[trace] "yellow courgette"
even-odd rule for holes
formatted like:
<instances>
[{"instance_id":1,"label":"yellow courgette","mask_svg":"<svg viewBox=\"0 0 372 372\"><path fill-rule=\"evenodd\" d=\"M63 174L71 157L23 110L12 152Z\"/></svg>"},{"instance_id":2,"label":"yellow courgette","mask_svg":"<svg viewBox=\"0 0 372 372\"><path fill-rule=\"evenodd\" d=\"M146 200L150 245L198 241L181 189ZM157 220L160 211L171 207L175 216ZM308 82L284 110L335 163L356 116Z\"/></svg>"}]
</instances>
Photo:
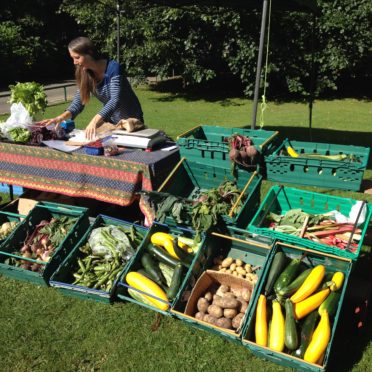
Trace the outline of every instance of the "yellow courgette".
<instances>
[{"instance_id":1,"label":"yellow courgette","mask_svg":"<svg viewBox=\"0 0 372 372\"><path fill-rule=\"evenodd\" d=\"M326 310L322 312L321 318L317 327L314 332L313 336L309 345L305 352L304 356L304 360L311 363L318 363L326 349L330 339L331 335L331 330L328 312Z\"/></svg>"},{"instance_id":2,"label":"yellow courgette","mask_svg":"<svg viewBox=\"0 0 372 372\"><path fill-rule=\"evenodd\" d=\"M153 234L152 234L150 239L152 244L160 246L166 249L167 252L173 257L177 259L180 259L175 252L173 244L174 244L174 238L172 235L162 232L157 232Z\"/></svg>"},{"instance_id":3,"label":"yellow courgette","mask_svg":"<svg viewBox=\"0 0 372 372\"><path fill-rule=\"evenodd\" d=\"M295 314L297 320L301 319L320 306L325 299L326 299L330 292L330 288L326 288L316 293L302 301L298 303L294 304L294 308Z\"/></svg>"},{"instance_id":4,"label":"yellow courgette","mask_svg":"<svg viewBox=\"0 0 372 372\"><path fill-rule=\"evenodd\" d=\"M270 327L269 338L269 348L280 352L284 350L285 342L285 320L280 303L276 300L272 300L272 318Z\"/></svg>"},{"instance_id":5,"label":"yellow courgette","mask_svg":"<svg viewBox=\"0 0 372 372\"><path fill-rule=\"evenodd\" d=\"M344 279L344 273L342 272L335 272L331 280L332 283L330 287L331 291L336 291L340 289L342 287Z\"/></svg>"},{"instance_id":6,"label":"yellow courgette","mask_svg":"<svg viewBox=\"0 0 372 372\"><path fill-rule=\"evenodd\" d=\"M287 152L290 157L294 157L295 158L299 157L298 153L289 145L286 148Z\"/></svg>"},{"instance_id":7,"label":"yellow courgette","mask_svg":"<svg viewBox=\"0 0 372 372\"><path fill-rule=\"evenodd\" d=\"M321 283L324 277L325 273L325 268L323 265L319 265L314 267L303 283L298 290L294 293L290 299L293 303L297 303L302 301L314 293Z\"/></svg>"},{"instance_id":8,"label":"yellow courgette","mask_svg":"<svg viewBox=\"0 0 372 372\"><path fill-rule=\"evenodd\" d=\"M126 282L133 288L143 292L142 294L147 300L153 304L153 306L165 311L169 308L168 298L166 294L161 287L151 280L143 275L137 272L131 271L126 276ZM145 295L149 294L150 296Z\"/></svg>"},{"instance_id":9,"label":"yellow courgette","mask_svg":"<svg viewBox=\"0 0 372 372\"><path fill-rule=\"evenodd\" d=\"M258 300L256 311L255 331L255 335L256 343L261 346L267 346L267 339L268 335L267 324L267 311L266 307L267 303L265 295L261 294Z\"/></svg>"}]
</instances>

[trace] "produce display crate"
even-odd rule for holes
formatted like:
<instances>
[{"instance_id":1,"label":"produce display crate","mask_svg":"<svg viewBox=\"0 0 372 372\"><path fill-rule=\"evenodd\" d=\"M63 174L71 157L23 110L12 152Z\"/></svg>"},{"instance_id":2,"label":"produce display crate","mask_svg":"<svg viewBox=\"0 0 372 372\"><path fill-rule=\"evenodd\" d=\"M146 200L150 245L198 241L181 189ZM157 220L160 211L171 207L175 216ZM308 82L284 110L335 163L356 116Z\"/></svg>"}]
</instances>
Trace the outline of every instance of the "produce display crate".
<instances>
[{"instance_id":1,"label":"produce display crate","mask_svg":"<svg viewBox=\"0 0 372 372\"><path fill-rule=\"evenodd\" d=\"M349 279L352 268L352 260L322 253L296 246L280 242L276 242L271 252L263 273L262 278L258 286L256 295L246 322L243 329L243 336L242 341L244 346L257 356L262 357L280 365L303 371L325 371L327 366L332 348L333 341L336 336L341 337L345 336L336 332ZM332 273L339 271L344 272L344 281L342 286L339 290L340 296L336 311L333 317L330 317L331 323L331 337L325 352L324 358L321 365L307 362L300 358L285 352L279 352L263 346L258 345L255 341L255 324L257 303L260 295L264 293L264 288L273 260L275 254L281 251L288 257L292 259L299 258L306 254L302 262L311 267L318 265L324 265L327 272ZM271 305L268 299L267 308ZM283 307L283 315L286 314ZM335 350L332 354L335 355ZM299 329L297 324L297 331Z\"/></svg>"},{"instance_id":2,"label":"produce display crate","mask_svg":"<svg viewBox=\"0 0 372 372\"><path fill-rule=\"evenodd\" d=\"M2 224L13 221L15 221L18 223L26 216L15 213L9 212L4 212L0 211L0 226L2 226ZM9 239L12 234L11 232L5 239L0 237L0 245L7 239ZM13 229L12 233L14 231Z\"/></svg>"},{"instance_id":3,"label":"produce display crate","mask_svg":"<svg viewBox=\"0 0 372 372\"><path fill-rule=\"evenodd\" d=\"M230 230L230 236L217 233L212 233L209 239L204 242L202 249L202 255L199 260L199 264L193 271L185 285L179 298L172 309L172 313L179 319L188 324L224 337L229 340L235 342L240 343L242 329L236 331L216 326L201 320L197 320L194 316L196 312L196 303L200 295L204 293L212 283L224 284L233 282L237 279L242 280L232 275L227 275L219 271L211 270L214 265L214 259L219 256L234 258L258 267L256 273L258 276L258 280L253 288L250 301L242 323L244 324L256 295L257 290L267 261L269 257L272 246L267 244L251 240L247 241L245 236L238 231ZM249 286L252 285L245 279L243 279ZM240 283L237 285L245 285Z\"/></svg>"},{"instance_id":4,"label":"produce display crate","mask_svg":"<svg viewBox=\"0 0 372 372\"><path fill-rule=\"evenodd\" d=\"M234 181L234 179L229 168L222 168L201 163L198 163L182 158L159 188L158 192L164 192L189 200L197 200L201 191L208 190L219 186L223 181L227 180ZM247 227L259 205L260 193L260 188L262 177L255 171L251 173L239 169L237 179L237 186L241 192L239 199L246 197L242 206L233 205L228 215L223 215L222 218L225 224L243 228ZM178 222L171 216L167 216L165 222L169 225L175 226Z\"/></svg>"},{"instance_id":5,"label":"produce display crate","mask_svg":"<svg viewBox=\"0 0 372 372\"><path fill-rule=\"evenodd\" d=\"M32 209L24 220L20 223L12 234L10 239L5 240L0 247L0 273L6 276L40 285L49 285L49 280L51 276L75 245L81 238L89 226L88 211L86 208L74 206L70 208L66 205L60 205L57 203L48 203L48 205L38 204ZM18 260L26 260L19 255L15 255L11 252L18 251L23 246L26 239L34 230L37 225L43 220L49 220L53 217L59 218L64 216L71 217L77 219L71 230L66 233L66 236L59 246L55 248L54 253L46 264L42 272L35 272L11 265L5 263L5 260L12 257ZM35 260L25 259L33 262Z\"/></svg>"},{"instance_id":6,"label":"produce display crate","mask_svg":"<svg viewBox=\"0 0 372 372\"><path fill-rule=\"evenodd\" d=\"M252 220L248 226L248 230L252 233L269 236L279 240L303 246L312 249L342 257L349 258L354 260L358 258L372 213L372 209L370 205L365 202L360 202L351 198L341 197L281 186L273 186L269 191ZM326 244L297 236L276 231L267 227L265 223L267 215L271 212L281 215L292 209L301 209L303 212L313 214L323 214L333 211L337 211L348 218L352 209L357 212L355 217L356 224L361 231L359 235L361 235L357 248L353 251L346 249L341 249L336 246Z\"/></svg>"},{"instance_id":7,"label":"produce display crate","mask_svg":"<svg viewBox=\"0 0 372 372\"><path fill-rule=\"evenodd\" d=\"M182 236L192 239L194 238L194 233L188 229L184 229L179 227L172 227L154 222L144 240L142 245L129 265L128 265L119 279L117 287L117 297L123 301L128 301L158 312L164 315L171 316L170 310L176 302L185 284L189 278L200 265L200 260L202 260L203 254L203 249L201 248L197 251L189 268L183 268L183 276L177 294L173 300L168 302L169 306L168 310L163 310L151 305L138 301L130 296L127 289L130 289L149 296L161 301L166 302L150 294L136 289L128 285L125 279L126 276L129 272L136 271L142 268L141 261L142 255L147 251L147 247L151 242L151 235L157 232L164 232L170 234L175 237ZM203 237L200 244L202 245L207 237Z\"/></svg>"},{"instance_id":8,"label":"produce display crate","mask_svg":"<svg viewBox=\"0 0 372 372\"><path fill-rule=\"evenodd\" d=\"M359 191L361 186L364 173L368 163L370 148L366 147L321 143L291 141L285 140L274 152L269 155L265 156L267 179L272 181L279 182L322 187ZM303 157L303 154L336 155L353 155L358 161L344 160L337 160L319 159ZM286 148L289 144L299 156L297 157L292 157L287 154Z\"/></svg>"},{"instance_id":9,"label":"produce display crate","mask_svg":"<svg viewBox=\"0 0 372 372\"><path fill-rule=\"evenodd\" d=\"M271 148L277 145L276 141L279 132L276 131L256 130L240 128L229 128L218 126L201 125L197 126L178 136L177 137L177 143L180 148L180 154L189 160L217 165L223 167L229 167L231 163L229 156L229 147L228 138L234 134L238 134L250 137L260 156L263 155Z\"/></svg>"},{"instance_id":10,"label":"produce display crate","mask_svg":"<svg viewBox=\"0 0 372 372\"><path fill-rule=\"evenodd\" d=\"M73 273L77 271L78 267L78 258L82 258L86 256L79 248L85 244L86 244L93 229L109 225L121 226L127 229L134 227L137 232L144 237L147 233L148 229L132 223L107 216L103 215L98 215L87 231L58 268L53 274L50 280L50 285L57 288L63 295L84 299L88 299L105 303L112 303L115 299L115 294L117 281L116 280L110 291L106 291L99 289L89 288L81 285L73 284L75 280ZM132 259L122 266L122 270L123 272Z\"/></svg>"}]
</instances>

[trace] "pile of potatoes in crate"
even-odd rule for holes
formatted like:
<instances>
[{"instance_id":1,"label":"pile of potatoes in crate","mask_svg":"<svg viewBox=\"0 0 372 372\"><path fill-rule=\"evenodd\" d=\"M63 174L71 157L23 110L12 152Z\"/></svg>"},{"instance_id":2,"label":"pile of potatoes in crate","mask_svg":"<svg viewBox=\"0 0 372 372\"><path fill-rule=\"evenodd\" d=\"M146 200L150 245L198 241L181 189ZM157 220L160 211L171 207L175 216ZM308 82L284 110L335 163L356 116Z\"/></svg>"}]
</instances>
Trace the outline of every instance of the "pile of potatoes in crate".
<instances>
[{"instance_id":1,"label":"pile of potatoes in crate","mask_svg":"<svg viewBox=\"0 0 372 372\"><path fill-rule=\"evenodd\" d=\"M255 267L248 263L244 263L242 260L229 257L224 258L223 256L219 256L214 258L212 270L215 270L221 272L227 273L245 279L249 281L254 285L258 279L258 275L254 272L260 267Z\"/></svg>"},{"instance_id":2,"label":"pile of potatoes in crate","mask_svg":"<svg viewBox=\"0 0 372 372\"><path fill-rule=\"evenodd\" d=\"M197 319L223 328L237 331L241 325L251 297L251 290L245 287L237 289L222 284L217 287L215 286L208 289L208 291L201 297L197 300L197 311L194 316Z\"/></svg>"}]
</instances>

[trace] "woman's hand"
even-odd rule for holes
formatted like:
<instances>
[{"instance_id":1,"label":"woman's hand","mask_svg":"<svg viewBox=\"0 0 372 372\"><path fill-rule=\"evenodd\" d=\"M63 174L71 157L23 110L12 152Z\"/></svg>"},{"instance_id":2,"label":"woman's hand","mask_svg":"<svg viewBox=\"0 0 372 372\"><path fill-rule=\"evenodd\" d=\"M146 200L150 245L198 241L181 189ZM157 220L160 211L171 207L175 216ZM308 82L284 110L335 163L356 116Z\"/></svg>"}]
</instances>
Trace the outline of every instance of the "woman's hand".
<instances>
[{"instance_id":1,"label":"woman's hand","mask_svg":"<svg viewBox=\"0 0 372 372\"><path fill-rule=\"evenodd\" d=\"M47 126L55 123L57 128L58 126L61 122L65 120L59 116L57 116L57 117L49 119L45 119L39 122L40 125Z\"/></svg>"},{"instance_id":2,"label":"woman's hand","mask_svg":"<svg viewBox=\"0 0 372 372\"><path fill-rule=\"evenodd\" d=\"M85 131L85 137L90 140L94 139L96 136L96 134L97 124L93 121L92 120L86 128Z\"/></svg>"}]
</instances>

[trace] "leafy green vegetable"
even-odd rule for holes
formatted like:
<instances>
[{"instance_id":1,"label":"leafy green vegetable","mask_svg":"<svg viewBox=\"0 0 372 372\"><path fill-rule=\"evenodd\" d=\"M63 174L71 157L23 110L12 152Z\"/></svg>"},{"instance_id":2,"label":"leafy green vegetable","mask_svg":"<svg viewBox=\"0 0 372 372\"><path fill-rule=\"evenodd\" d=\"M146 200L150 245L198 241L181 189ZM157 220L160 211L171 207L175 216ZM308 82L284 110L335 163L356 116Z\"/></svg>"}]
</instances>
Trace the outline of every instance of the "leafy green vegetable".
<instances>
[{"instance_id":1,"label":"leafy green vegetable","mask_svg":"<svg viewBox=\"0 0 372 372\"><path fill-rule=\"evenodd\" d=\"M34 82L29 82L21 83L19 82L15 85L10 85L9 88L11 91L11 95L9 103L16 103L21 102L28 112L29 112L30 116L35 117L36 114L40 112L44 112L47 106L47 99L42 85L38 83Z\"/></svg>"},{"instance_id":2,"label":"leafy green vegetable","mask_svg":"<svg viewBox=\"0 0 372 372\"><path fill-rule=\"evenodd\" d=\"M8 133L13 142L26 143L30 140L31 136L31 132L28 129L19 127L15 127L15 128L9 130Z\"/></svg>"}]
</instances>

